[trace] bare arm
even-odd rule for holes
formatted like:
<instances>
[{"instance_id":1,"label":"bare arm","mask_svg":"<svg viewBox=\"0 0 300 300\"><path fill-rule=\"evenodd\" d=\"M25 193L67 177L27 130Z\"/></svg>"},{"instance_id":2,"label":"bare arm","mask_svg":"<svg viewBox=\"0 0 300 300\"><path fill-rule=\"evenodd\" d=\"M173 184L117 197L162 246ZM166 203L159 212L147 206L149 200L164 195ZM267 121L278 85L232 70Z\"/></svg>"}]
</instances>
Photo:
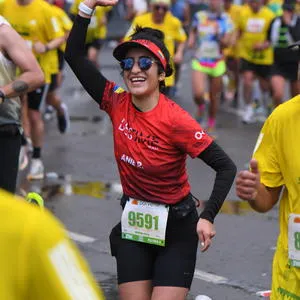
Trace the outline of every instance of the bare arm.
<instances>
[{"instance_id":1,"label":"bare arm","mask_svg":"<svg viewBox=\"0 0 300 300\"><path fill-rule=\"evenodd\" d=\"M18 66L22 74L18 77L12 82L4 86L0 87L1 91L5 94L6 97L14 97L35 89L40 86L44 84L44 77L43 73L30 49L27 46L25 42L17 32L8 25L2 25L0 28L0 47L4 54L17 66Z\"/></svg>"},{"instance_id":2,"label":"bare arm","mask_svg":"<svg viewBox=\"0 0 300 300\"><path fill-rule=\"evenodd\" d=\"M274 188L267 187L265 186L261 183L258 189L257 195L253 201L249 201L250 206L256 211L262 213L266 212L272 209L277 202L278 202L279 198L282 188L282 186Z\"/></svg>"},{"instance_id":3,"label":"bare arm","mask_svg":"<svg viewBox=\"0 0 300 300\"><path fill-rule=\"evenodd\" d=\"M188 42L188 47L190 48L194 48L196 43L196 29L192 29L190 32Z\"/></svg>"},{"instance_id":4,"label":"bare arm","mask_svg":"<svg viewBox=\"0 0 300 300\"><path fill-rule=\"evenodd\" d=\"M273 208L278 201L282 188L282 186L272 188L268 187L261 183L259 170L258 169L258 162L253 158L250 162L251 171L245 170L240 172L237 177L236 184L236 190L237 196L244 200L246 200L255 211L262 213L266 212Z\"/></svg>"}]
</instances>

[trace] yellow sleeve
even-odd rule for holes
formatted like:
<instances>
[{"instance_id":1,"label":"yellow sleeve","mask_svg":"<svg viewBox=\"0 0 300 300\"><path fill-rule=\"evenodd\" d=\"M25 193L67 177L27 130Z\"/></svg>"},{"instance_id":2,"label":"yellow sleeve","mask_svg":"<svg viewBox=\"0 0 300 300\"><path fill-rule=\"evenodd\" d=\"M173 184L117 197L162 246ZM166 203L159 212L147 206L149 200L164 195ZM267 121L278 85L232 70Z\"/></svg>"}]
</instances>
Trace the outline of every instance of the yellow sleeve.
<instances>
[{"instance_id":1,"label":"yellow sleeve","mask_svg":"<svg viewBox=\"0 0 300 300\"><path fill-rule=\"evenodd\" d=\"M71 20L67 14L66 14L64 10L60 9L59 8L60 14L60 18L62 26L65 32L67 32L71 30L73 24Z\"/></svg>"},{"instance_id":2,"label":"yellow sleeve","mask_svg":"<svg viewBox=\"0 0 300 300\"><path fill-rule=\"evenodd\" d=\"M177 28L175 32L176 32L175 39L175 41L181 43L186 41L187 37L187 36L184 30L181 22L179 21L180 22L176 22Z\"/></svg>"},{"instance_id":3,"label":"yellow sleeve","mask_svg":"<svg viewBox=\"0 0 300 300\"><path fill-rule=\"evenodd\" d=\"M43 211L40 216L32 224L31 232L32 236L31 242L28 251L28 262L30 287L27 291L28 295L26 299L61 300L81 300L85 299L98 300L104 300L104 296L93 277L86 262L75 245L69 239L63 226L51 215L47 211Z\"/></svg>"},{"instance_id":4,"label":"yellow sleeve","mask_svg":"<svg viewBox=\"0 0 300 300\"><path fill-rule=\"evenodd\" d=\"M265 186L272 187L278 187L284 185L284 180L281 168L278 159L281 154L279 152L278 142L276 138L280 126L273 113L267 120L264 125L260 133L255 147L253 156L258 162L258 166L261 176L261 181Z\"/></svg>"},{"instance_id":5,"label":"yellow sleeve","mask_svg":"<svg viewBox=\"0 0 300 300\"><path fill-rule=\"evenodd\" d=\"M79 14L78 13L78 6L81 1L82 0L75 0L72 5L70 9L70 14L75 15Z\"/></svg>"},{"instance_id":6,"label":"yellow sleeve","mask_svg":"<svg viewBox=\"0 0 300 300\"><path fill-rule=\"evenodd\" d=\"M64 32L60 22L57 16L49 11L48 14L45 19L46 26L45 27L46 34L48 38L48 41L64 36Z\"/></svg>"}]
</instances>

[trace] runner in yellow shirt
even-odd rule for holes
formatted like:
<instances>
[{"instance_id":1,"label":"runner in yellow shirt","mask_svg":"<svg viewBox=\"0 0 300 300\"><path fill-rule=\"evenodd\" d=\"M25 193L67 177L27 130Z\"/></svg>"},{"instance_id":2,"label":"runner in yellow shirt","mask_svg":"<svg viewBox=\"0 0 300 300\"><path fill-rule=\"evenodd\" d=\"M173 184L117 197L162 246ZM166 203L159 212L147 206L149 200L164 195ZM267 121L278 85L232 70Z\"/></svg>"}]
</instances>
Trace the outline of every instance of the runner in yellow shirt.
<instances>
[{"instance_id":1,"label":"runner in yellow shirt","mask_svg":"<svg viewBox=\"0 0 300 300\"><path fill-rule=\"evenodd\" d=\"M41 149L43 145L44 125L40 111L40 105L47 94L49 84L51 80L51 76L58 68L57 48L64 42L64 33L59 25L57 18L53 16L53 12L50 5L43 0L11 0L0 3L0 13L9 21L12 26L25 40L35 55L45 75L46 85L32 92L28 93L28 97L29 119L31 127L31 136L33 144L33 154L30 169L28 175L28 179L42 179L44 176L44 167L41 158Z\"/></svg>"},{"instance_id":2,"label":"runner in yellow shirt","mask_svg":"<svg viewBox=\"0 0 300 300\"><path fill-rule=\"evenodd\" d=\"M138 16L133 20L132 24L125 37L125 40L128 40L131 34L133 33L136 26L147 27L160 30L164 33L165 37L165 44L170 54L173 59L173 63L181 64L183 58L183 54L187 37L183 28L182 24L180 20L173 16L169 10L171 5L171 0L150 0L151 8L150 6L151 12ZM172 76L166 78L165 83L166 86L165 93L172 98L174 90L172 88L175 84L175 72L173 72ZM177 48L175 54L175 43L177 43Z\"/></svg>"},{"instance_id":3,"label":"runner in yellow shirt","mask_svg":"<svg viewBox=\"0 0 300 300\"><path fill-rule=\"evenodd\" d=\"M88 59L93 62L96 66L100 67L99 65L98 58L102 47L107 35L107 13L113 8L109 6L107 7L103 7L97 6L91 19L90 26L89 24L86 40L86 50ZM82 0L75 0L72 5L70 9L70 13L72 16L72 20L78 13L78 6Z\"/></svg>"},{"instance_id":4,"label":"runner in yellow shirt","mask_svg":"<svg viewBox=\"0 0 300 300\"><path fill-rule=\"evenodd\" d=\"M249 0L247 5L245 5L241 11L239 20L238 21L238 28L240 32L240 68L242 73L243 83L243 93L245 104L245 109L243 114L242 121L247 124L254 121L254 110L252 102L253 84L256 78L259 80L265 99L270 89L269 84L270 68L273 63L273 49L270 42L270 30L271 24L275 16L271 10L264 6L262 0Z\"/></svg>"},{"instance_id":5,"label":"runner in yellow shirt","mask_svg":"<svg viewBox=\"0 0 300 300\"><path fill-rule=\"evenodd\" d=\"M57 122L58 128L60 133L64 133L68 130L70 126L70 122L67 105L63 103L57 91L60 86L62 82L62 71L64 64L64 50L67 42L64 42L57 50L56 53L58 60L58 69L54 69L51 75L51 81L48 92L46 100L47 106L43 116L46 121L49 116L49 112L54 109L56 110ZM67 38L72 26L72 22L66 13L59 7L53 4L54 0L45 0L50 4L53 11L53 15L58 19L58 23L65 35L65 41L66 41ZM50 118L51 120L51 113Z\"/></svg>"},{"instance_id":6,"label":"runner in yellow shirt","mask_svg":"<svg viewBox=\"0 0 300 300\"><path fill-rule=\"evenodd\" d=\"M271 300L277 300L300 299L300 188L300 159L299 155L300 117L300 94L292 99L278 106L269 117L265 123L258 138L254 151L253 159L250 163L251 171L243 171L239 173L236 182L236 190L239 197L249 202L253 209L259 212L266 212L273 208L280 198L279 211L279 223L280 227L276 250L273 261L272 280L272 287ZM300 40L296 45L300 46Z\"/></svg>"},{"instance_id":7,"label":"runner in yellow shirt","mask_svg":"<svg viewBox=\"0 0 300 300\"><path fill-rule=\"evenodd\" d=\"M1 220L0 229L0 277L1 281L0 294L0 299L11 300L29 299L34 300L104 300L104 296L97 284L86 262L73 242L71 242L62 224L46 211L27 203L21 198L14 197L0 189L0 216Z\"/></svg>"}]
</instances>

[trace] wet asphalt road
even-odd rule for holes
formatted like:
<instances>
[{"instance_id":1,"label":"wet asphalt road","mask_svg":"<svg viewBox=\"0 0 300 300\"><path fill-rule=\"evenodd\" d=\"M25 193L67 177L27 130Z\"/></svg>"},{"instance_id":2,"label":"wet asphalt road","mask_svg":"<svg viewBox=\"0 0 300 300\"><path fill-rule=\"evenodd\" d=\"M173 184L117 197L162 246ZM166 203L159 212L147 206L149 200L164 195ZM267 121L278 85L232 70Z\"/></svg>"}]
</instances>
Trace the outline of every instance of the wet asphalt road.
<instances>
[{"instance_id":1,"label":"wet asphalt road","mask_svg":"<svg viewBox=\"0 0 300 300\"><path fill-rule=\"evenodd\" d=\"M97 279L104 289L108 299L117 299L116 280L116 262L110 255L108 237L111 229L120 219L121 211L118 200L121 193L118 174L113 154L112 135L109 121L85 92L70 70L66 68L64 84L60 91L63 100L68 105L72 122L70 132L61 136L57 130L55 118L46 124L46 139L43 157L48 177L43 181L28 183L23 179L28 169L20 174L19 191L37 191L42 193L46 199L46 205L65 225L88 261ZM277 208L264 215L252 212L246 204L237 200L233 187L215 223L217 234L209 251L203 254L199 250L194 281L188 299L193 299L200 294L205 294L216 300L244 300L257 299L256 291L270 289L271 275L271 265L278 229ZM220 112L219 121L218 142L232 158L240 171L249 159L262 123L246 126L241 123L236 111L231 109L229 113L224 111ZM207 200L211 190L215 173L199 160L188 159L188 169L193 194L202 200ZM184 63L179 94L176 101L192 114L194 109L192 101L189 64ZM106 45L100 57L100 64L105 75L110 79L122 84L119 68L111 56L112 49Z\"/></svg>"}]
</instances>

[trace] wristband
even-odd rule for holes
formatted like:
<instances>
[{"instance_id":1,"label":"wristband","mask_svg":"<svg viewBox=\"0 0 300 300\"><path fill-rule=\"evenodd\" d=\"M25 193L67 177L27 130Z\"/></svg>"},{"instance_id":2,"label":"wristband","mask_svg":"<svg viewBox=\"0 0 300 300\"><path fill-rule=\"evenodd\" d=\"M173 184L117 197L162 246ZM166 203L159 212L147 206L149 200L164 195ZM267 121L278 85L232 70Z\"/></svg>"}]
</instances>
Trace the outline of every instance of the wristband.
<instances>
[{"instance_id":1,"label":"wristband","mask_svg":"<svg viewBox=\"0 0 300 300\"><path fill-rule=\"evenodd\" d=\"M45 52L48 52L50 50L47 44L45 44Z\"/></svg>"},{"instance_id":2,"label":"wristband","mask_svg":"<svg viewBox=\"0 0 300 300\"><path fill-rule=\"evenodd\" d=\"M85 14L89 16L92 16L94 11L94 9L92 9L82 2L81 2L78 7L79 11L80 11Z\"/></svg>"}]
</instances>

